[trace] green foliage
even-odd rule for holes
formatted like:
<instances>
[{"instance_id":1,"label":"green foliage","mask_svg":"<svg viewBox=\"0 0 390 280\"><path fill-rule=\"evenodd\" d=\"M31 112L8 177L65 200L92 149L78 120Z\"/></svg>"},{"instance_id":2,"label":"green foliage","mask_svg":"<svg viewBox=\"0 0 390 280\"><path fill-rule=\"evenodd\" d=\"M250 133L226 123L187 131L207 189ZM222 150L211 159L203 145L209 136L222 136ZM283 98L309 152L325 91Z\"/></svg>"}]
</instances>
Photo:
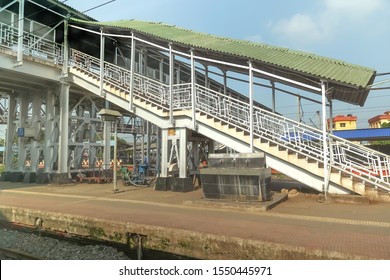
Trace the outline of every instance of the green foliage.
<instances>
[{"instance_id":1,"label":"green foliage","mask_svg":"<svg viewBox=\"0 0 390 280\"><path fill-rule=\"evenodd\" d=\"M387 123L383 123L381 126L381 128L390 128L390 122L385 122Z\"/></svg>"},{"instance_id":2,"label":"green foliage","mask_svg":"<svg viewBox=\"0 0 390 280\"><path fill-rule=\"evenodd\" d=\"M378 141L372 141L371 144L376 145L390 145L390 140L382 140ZM390 128L390 122L386 122L388 123L383 123L381 126L381 128Z\"/></svg>"}]
</instances>

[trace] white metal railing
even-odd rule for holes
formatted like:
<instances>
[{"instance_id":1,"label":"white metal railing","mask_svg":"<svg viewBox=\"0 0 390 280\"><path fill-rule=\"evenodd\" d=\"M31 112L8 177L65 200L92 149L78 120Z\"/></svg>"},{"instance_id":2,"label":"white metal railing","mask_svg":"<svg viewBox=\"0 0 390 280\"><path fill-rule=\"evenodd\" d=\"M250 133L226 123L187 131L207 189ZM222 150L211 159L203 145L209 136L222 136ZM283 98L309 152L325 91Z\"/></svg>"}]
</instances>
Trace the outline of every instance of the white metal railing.
<instances>
[{"instance_id":1,"label":"white metal railing","mask_svg":"<svg viewBox=\"0 0 390 280\"><path fill-rule=\"evenodd\" d=\"M254 123L253 132L255 137L264 139L318 161L324 163L323 146L323 138L322 131L306 125L288 119L259 107L254 106ZM329 134L327 140L331 145L326 154L327 160L331 161L332 167L368 182L374 183L390 191L390 157L346 140ZM238 99L196 84L195 88L196 100L196 110L250 133L249 102L245 102L243 98ZM168 85L134 72L134 96L169 110L170 98ZM126 91L130 90L130 71L112 64L104 62L104 81ZM191 110L191 82L173 85L173 110ZM78 63L72 65L98 77L100 72L97 68L100 64L100 60L72 49L72 60L75 55L83 57L83 66Z\"/></svg>"},{"instance_id":2,"label":"white metal railing","mask_svg":"<svg viewBox=\"0 0 390 280\"><path fill-rule=\"evenodd\" d=\"M289 149L307 157L311 158L324 163L322 131L306 125L290 120L266 110L258 106L254 106L253 115L254 122L253 135ZM326 154L327 160L331 162L332 167L371 183L390 191L390 157L386 155L332 135L328 135L326 140L331 144ZM195 85L196 110L227 123L240 129L249 132L250 110L248 99L242 97L228 96L200 85ZM133 96L154 104L164 109L169 109L170 103L169 85L135 72L134 75ZM63 51L61 45L24 31L23 48L24 54L59 64L63 63ZM104 83L112 85L130 94L131 71L110 63L104 62ZM98 80L100 79L100 59L88 55L75 50L71 50L70 57L70 66L86 72ZM173 110L188 110L192 108L191 95L192 88L189 82L173 85ZM18 33L17 29L0 22L0 46L16 53L18 42Z\"/></svg>"},{"instance_id":3,"label":"white metal railing","mask_svg":"<svg viewBox=\"0 0 390 280\"><path fill-rule=\"evenodd\" d=\"M23 54L33 57L52 62L52 63L59 64L63 63L63 46L47 39L38 36L28 32L24 32L23 37ZM0 22L0 45L14 52L18 52L18 29L6 24Z\"/></svg>"}]
</instances>

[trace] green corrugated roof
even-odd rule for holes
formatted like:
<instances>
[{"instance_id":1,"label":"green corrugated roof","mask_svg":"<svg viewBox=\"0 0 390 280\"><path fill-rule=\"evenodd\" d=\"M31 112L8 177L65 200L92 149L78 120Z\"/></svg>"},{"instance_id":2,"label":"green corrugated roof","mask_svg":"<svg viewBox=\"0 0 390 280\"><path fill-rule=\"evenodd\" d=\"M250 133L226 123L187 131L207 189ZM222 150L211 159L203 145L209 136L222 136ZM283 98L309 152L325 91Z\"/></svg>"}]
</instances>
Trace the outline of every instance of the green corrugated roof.
<instances>
[{"instance_id":1,"label":"green corrugated roof","mask_svg":"<svg viewBox=\"0 0 390 280\"><path fill-rule=\"evenodd\" d=\"M76 22L93 25L123 28L128 29L165 40L169 42L187 45L195 48L199 48L236 56L242 57L283 68L310 75L355 87L367 87L375 74L375 70L366 67L348 63L343 61L294 50L241 40L230 39L192 31L161 23L150 22L131 20L126 20L110 22L87 22L73 19Z\"/></svg>"}]
</instances>

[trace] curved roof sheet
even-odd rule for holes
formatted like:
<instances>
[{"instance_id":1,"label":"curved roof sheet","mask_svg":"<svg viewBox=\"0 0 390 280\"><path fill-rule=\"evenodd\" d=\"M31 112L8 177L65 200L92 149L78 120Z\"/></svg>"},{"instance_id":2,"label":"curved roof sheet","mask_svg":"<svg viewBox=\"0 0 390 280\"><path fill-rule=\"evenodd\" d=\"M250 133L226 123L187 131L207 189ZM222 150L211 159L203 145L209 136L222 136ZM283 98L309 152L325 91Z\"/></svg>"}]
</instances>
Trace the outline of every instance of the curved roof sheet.
<instances>
[{"instance_id":1,"label":"curved roof sheet","mask_svg":"<svg viewBox=\"0 0 390 280\"><path fill-rule=\"evenodd\" d=\"M161 23L132 20L125 20L109 22L95 22L72 19L76 23L92 26L107 27L127 29L169 42L223 54L252 60L277 68L281 71L287 71L326 80L334 83L343 87L338 91L343 94L348 93L348 89L356 89L360 92L350 92L352 97L335 98L337 99L356 104L363 105L367 96L368 92L367 86L371 84L374 79L376 71L370 68L345 62L340 60L334 59L313 54L265 44L256 43L248 41L231 39L193 31L166 24Z\"/></svg>"}]
</instances>

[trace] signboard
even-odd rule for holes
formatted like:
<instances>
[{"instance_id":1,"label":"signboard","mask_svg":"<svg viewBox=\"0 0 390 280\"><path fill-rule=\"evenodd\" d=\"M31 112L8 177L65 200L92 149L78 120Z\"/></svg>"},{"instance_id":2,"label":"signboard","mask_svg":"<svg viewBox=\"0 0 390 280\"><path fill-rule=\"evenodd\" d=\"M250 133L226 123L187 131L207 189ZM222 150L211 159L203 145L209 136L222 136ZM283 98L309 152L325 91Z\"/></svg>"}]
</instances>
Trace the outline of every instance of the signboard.
<instances>
[{"instance_id":1,"label":"signboard","mask_svg":"<svg viewBox=\"0 0 390 280\"><path fill-rule=\"evenodd\" d=\"M18 127L17 132L18 137L24 137L25 133L25 132L24 128L19 128Z\"/></svg>"}]
</instances>

